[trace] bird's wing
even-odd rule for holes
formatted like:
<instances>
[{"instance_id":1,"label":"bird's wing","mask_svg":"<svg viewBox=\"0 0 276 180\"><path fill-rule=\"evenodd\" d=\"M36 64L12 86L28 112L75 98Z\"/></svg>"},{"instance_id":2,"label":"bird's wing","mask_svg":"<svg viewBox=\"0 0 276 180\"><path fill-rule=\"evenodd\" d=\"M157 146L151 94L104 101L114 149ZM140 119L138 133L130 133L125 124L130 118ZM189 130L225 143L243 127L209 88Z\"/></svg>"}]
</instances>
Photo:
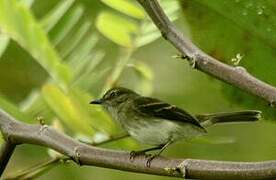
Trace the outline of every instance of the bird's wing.
<instances>
[{"instance_id":1,"label":"bird's wing","mask_svg":"<svg viewBox=\"0 0 276 180\"><path fill-rule=\"evenodd\" d=\"M160 100L148 97L140 97L135 99L134 100L134 106L135 110L147 116L152 116L154 117L168 120L179 121L193 124L199 127L203 128L200 124L198 120L183 110L173 105L160 101Z\"/></svg>"}]
</instances>

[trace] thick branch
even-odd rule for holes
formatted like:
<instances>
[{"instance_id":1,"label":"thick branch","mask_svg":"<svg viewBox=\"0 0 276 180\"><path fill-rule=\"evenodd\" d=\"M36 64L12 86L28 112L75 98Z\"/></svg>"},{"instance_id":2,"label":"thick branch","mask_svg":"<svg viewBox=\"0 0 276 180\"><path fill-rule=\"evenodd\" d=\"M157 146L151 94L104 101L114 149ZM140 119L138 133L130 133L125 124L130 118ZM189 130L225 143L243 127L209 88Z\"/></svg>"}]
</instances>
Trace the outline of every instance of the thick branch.
<instances>
[{"instance_id":1,"label":"thick branch","mask_svg":"<svg viewBox=\"0 0 276 180\"><path fill-rule=\"evenodd\" d=\"M16 146L16 145L12 143L8 140L4 142L1 147L0 154L0 176L1 178L2 174L4 171L8 163L10 158L13 153Z\"/></svg>"},{"instance_id":2,"label":"thick branch","mask_svg":"<svg viewBox=\"0 0 276 180\"><path fill-rule=\"evenodd\" d=\"M162 158L156 158L152 163L150 169L145 166L146 161L146 157L142 156L138 157L132 162L128 152L117 151L104 149L87 145L62 134L54 129L45 125L31 125L27 124L17 121L10 116L6 113L0 110L0 129L5 137L9 137L13 142L19 143L34 144L39 145L53 149L65 155L70 157L77 162L82 165L93 165L97 166L130 171L137 172L141 172L150 174L154 174L172 176L181 176L181 173L173 174L164 169L166 168L171 168L175 167L183 161L181 160L173 160Z\"/></svg>"},{"instance_id":3,"label":"thick branch","mask_svg":"<svg viewBox=\"0 0 276 180\"><path fill-rule=\"evenodd\" d=\"M155 24L159 29L165 39L166 39L181 52L183 56L188 58L195 68L237 87L250 93L263 99L273 106L276 105L276 88L254 77L250 74L242 67L234 67L225 64L217 60L203 52L181 33L177 29L171 22L166 15L156 0L137 0L143 7Z\"/></svg>"},{"instance_id":4,"label":"thick branch","mask_svg":"<svg viewBox=\"0 0 276 180\"><path fill-rule=\"evenodd\" d=\"M38 164L31 166L33 167L28 167L24 170L22 170L18 173L14 174L14 172L12 175L5 177L5 180L9 180L26 179L32 179L37 178L58 165L64 164L66 162L71 159L62 155L59 155L54 158L50 158L45 160L46 161L41 162ZM115 136L111 136L107 139L99 142L82 142L88 145L98 146L112 142L120 140L130 136L127 134L120 134L122 135Z\"/></svg>"},{"instance_id":5,"label":"thick branch","mask_svg":"<svg viewBox=\"0 0 276 180\"><path fill-rule=\"evenodd\" d=\"M50 127L39 125L31 125L17 121L9 115L0 109L0 128L5 138L10 140L14 143L22 143L39 145L53 149L71 158L82 165L91 165L108 168L143 173L160 175L190 178L211 179L259 179L276 178L276 161L254 162L247 163L239 162L209 161L205 160L181 159L170 159L159 157L153 160L150 168L145 166L146 161L146 157L140 156L134 159L134 161L130 161L128 152L109 150L86 145L66 136Z\"/></svg>"}]
</instances>

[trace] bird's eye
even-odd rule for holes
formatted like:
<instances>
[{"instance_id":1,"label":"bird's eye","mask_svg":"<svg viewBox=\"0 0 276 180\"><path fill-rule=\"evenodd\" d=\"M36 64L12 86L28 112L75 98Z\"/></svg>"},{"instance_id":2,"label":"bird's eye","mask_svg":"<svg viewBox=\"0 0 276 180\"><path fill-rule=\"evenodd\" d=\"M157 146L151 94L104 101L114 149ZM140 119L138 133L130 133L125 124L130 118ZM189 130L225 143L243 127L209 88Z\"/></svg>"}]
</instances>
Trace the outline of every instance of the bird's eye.
<instances>
[{"instance_id":1,"label":"bird's eye","mask_svg":"<svg viewBox=\"0 0 276 180\"><path fill-rule=\"evenodd\" d=\"M118 92L114 91L110 93L109 98L112 98L116 96L118 94L116 93Z\"/></svg>"}]
</instances>

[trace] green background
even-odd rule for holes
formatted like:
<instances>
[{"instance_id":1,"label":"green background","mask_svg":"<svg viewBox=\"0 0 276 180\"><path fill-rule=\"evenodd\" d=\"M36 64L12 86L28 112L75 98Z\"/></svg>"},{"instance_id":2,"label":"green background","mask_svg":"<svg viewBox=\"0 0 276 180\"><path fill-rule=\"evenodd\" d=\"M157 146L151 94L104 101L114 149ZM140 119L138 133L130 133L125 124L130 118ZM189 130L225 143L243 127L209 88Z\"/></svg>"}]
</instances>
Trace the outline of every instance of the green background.
<instances>
[{"instance_id":1,"label":"green background","mask_svg":"<svg viewBox=\"0 0 276 180\"><path fill-rule=\"evenodd\" d=\"M81 0L77 1L69 0L64 1L50 0L0 0L0 39L0 107L24 122L37 123L37 117L42 116L46 123L54 126L73 137L91 140L103 133L107 135L119 133L119 129L101 109L88 104L90 100L101 95L105 90L115 84L125 86L146 95L153 96L176 105L194 114L251 109L263 110L263 119L259 122L251 123L219 125L209 128L207 137L189 142L178 142L170 146L163 155L172 158L189 158L236 161L254 161L271 160L276 158L274 133L276 129L275 119L276 111L265 102L238 89L191 68L185 60L173 58L178 52L167 42L163 39L134 0L98 1ZM256 77L273 85L276 83L276 15L276 4L274 0L263 1L259 0L192 0L164 0L160 3L181 31L188 35L195 44L214 57L230 65L234 65L232 60L239 54L243 57L237 66L243 66ZM162 177L87 166L80 167L72 163L60 164L37 179L142 179L173 179L169 177ZM45 148L32 145L19 145L16 150L4 175L12 175L21 170L55 156ZM143 147L130 138L104 145L105 148L125 150L139 149Z\"/></svg>"}]
</instances>

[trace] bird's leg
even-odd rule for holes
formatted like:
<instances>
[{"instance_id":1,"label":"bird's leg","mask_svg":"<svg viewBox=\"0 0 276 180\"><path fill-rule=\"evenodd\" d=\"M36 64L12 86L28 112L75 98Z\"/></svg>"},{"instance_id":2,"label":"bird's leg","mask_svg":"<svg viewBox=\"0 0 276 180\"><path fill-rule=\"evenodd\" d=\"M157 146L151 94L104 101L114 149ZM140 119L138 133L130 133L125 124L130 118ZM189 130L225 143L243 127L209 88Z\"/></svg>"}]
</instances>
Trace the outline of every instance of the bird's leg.
<instances>
[{"instance_id":1,"label":"bird's leg","mask_svg":"<svg viewBox=\"0 0 276 180\"><path fill-rule=\"evenodd\" d=\"M146 152L155 150L162 149L163 145L161 145L159 146L150 148L142 150L136 151L131 151L130 154L130 160L134 160L135 157L139 155L144 155Z\"/></svg>"},{"instance_id":2,"label":"bird's leg","mask_svg":"<svg viewBox=\"0 0 276 180\"><path fill-rule=\"evenodd\" d=\"M149 156L147 160L146 165L148 167L150 167L151 163L152 160L156 157L160 155L172 142L173 141L168 141L167 143L159 146L160 148L160 150L156 153Z\"/></svg>"}]
</instances>

